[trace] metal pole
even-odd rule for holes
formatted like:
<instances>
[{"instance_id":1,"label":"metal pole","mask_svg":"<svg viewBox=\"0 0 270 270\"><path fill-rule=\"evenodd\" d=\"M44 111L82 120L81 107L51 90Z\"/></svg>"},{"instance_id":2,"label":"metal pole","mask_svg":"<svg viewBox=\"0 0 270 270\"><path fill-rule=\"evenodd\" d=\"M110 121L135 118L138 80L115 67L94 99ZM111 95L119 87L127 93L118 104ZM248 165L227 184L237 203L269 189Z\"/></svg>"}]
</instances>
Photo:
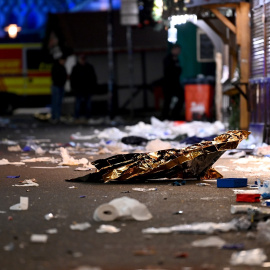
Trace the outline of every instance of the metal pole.
<instances>
[{"instance_id":1,"label":"metal pole","mask_svg":"<svg viewBox=\"0 0 270 270\"><path fill-rule=\"evenodd\" d=\"M108 57L108 69L109 73L108 80L108 105L109 115L111 119L114 117L114 104L113 100L114 94L114 62L113 43L113 23L112 4L112 0L109 0L108 18L107 25L107 37Z\"/></svg>"},{"instance_id":2,"label":"metal pole","mask_svg":"<svg viewBox=\"0 0 270 270\"><path fill-rule=\"evenodd\" d=\"M148 105L147 88L147 82L146 65L146 60L145 53L143 50L141 53L141 61L142 75L143 91L143 101L144 109L146 110L148 109Z\"/></svg>"},{"instance_id":3,"label":"metal pole","mask_svg":"<svg viewBox=\"0 0 270 270\"><path fill-rule=\"evenodd\" d=\"M132 36L132 30L131 26L127 26L126 29L127 48L128 54L128 60L129 78L129 86L131 99L134 93L134 68L133 55ZM134 115L134 102L131 102L131 108L130 113L132 118Z\"/></svg>"}]
</instances>

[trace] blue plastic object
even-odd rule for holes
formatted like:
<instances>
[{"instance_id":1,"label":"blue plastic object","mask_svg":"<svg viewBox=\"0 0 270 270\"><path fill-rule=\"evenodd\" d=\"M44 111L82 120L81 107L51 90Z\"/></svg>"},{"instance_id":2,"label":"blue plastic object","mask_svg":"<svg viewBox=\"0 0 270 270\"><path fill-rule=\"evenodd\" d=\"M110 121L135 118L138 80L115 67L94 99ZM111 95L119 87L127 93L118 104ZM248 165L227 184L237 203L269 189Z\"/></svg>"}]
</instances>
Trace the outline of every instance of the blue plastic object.
<instances>
[{"instance_id":1,"label":"blue plastic object","mask_svg":"<svg viewBox=\"0 0 270 270\"><path fill-rule=\"evenodd\" d=\"M217 187L220 188L230 188L243 187L247 187L247 178L224 178L220 179L217 179Z\"/></svg>"}]
</instances>

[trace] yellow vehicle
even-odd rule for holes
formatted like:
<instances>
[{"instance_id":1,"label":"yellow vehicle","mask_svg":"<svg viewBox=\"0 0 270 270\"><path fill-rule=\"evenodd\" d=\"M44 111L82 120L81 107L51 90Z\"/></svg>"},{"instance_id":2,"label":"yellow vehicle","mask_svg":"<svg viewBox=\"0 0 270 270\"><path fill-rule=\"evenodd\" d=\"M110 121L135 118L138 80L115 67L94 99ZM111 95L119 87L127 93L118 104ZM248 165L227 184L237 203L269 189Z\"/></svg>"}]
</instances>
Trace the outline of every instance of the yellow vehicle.
<instances>
[{"instance_id":1,"label":"yellow vehicle","mask_svg":"<svg viewBox=\"0 0 270 270\"><path fill-rule=\"evenodd\" d=\"M51 64L45 64L42 60L42 55L41 44L37 43L33 44L29 44L0 44L0 113L7 113L18 107L36 107L50 105L50 96L51 78L50 74Z\"/></svg>"}]
</instances>

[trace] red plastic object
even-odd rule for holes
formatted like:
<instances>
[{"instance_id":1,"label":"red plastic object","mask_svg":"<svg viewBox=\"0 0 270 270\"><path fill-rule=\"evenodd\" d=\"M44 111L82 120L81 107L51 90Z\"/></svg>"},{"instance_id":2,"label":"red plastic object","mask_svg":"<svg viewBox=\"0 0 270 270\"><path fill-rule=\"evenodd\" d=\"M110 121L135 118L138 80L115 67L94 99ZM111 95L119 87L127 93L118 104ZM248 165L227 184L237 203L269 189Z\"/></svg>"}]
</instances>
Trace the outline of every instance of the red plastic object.
<instances>
[{"instance_id":1,"label":"red plastic object","mask_svg":"<svg viewBox=\"0 0 270 270\"><path fill-rule=\"evenodd\" d=\"M237 194L236 197L236 201L239 202L260 202L260 194Z\"/></svg>"},{"instance_id":2,"label":"red plastic object","mask_svg":"<svg viewBox=\"0 0 270 270\"><path fill-rule=\"evenodd\" d=\"M186 120L189 121L196 120L200 120L197 115L197 119L193 119L192 106L193 103L203 105L205 110L204 112L207 118L211 118L212 114L212 108L214 93L214 89L212 85L206 84L186 84L185 87L185 106L186 110L185 112Z\"/></svg>"},{"instance_id":3,"label":"red plastic object","mask_svg":"<svg viewBox=\"0 0 270 270\"><path fill-rule=\"evenodd\" d=\"M173 122L174 126L178 126L186 123L186 121L175 121Z\"/></svg>"}]
</instances>

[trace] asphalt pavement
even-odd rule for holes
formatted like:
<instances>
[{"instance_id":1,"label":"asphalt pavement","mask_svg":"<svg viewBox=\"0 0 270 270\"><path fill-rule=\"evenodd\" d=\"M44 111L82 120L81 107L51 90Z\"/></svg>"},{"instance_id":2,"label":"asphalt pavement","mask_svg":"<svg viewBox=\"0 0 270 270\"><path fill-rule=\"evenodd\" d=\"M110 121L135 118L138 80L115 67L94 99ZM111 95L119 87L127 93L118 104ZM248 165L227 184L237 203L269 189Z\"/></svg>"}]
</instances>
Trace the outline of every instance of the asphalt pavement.
<instances>
[{"instance_id":1,"label":"asphalt pavement","mask_svg":"<svg viewBox=\"0 0 270 270\"><path fill-rule=\"evenodd\" d=\"M109 184L77 183L68 183L64 180L84 175L90 172L74 171L77 166L72 166L65 168L44 169L31 167L52 167L58 165L44 162L34 162L21 166L5 165L0 166L0 270L26 269L31 270L62 270L77 269L81 266L89 266L81 270L106 269L110 270L133 269L259 269L262 267L234 266L230 265L230 258L234 250L227 250L214 247L210 248L192 247L191 243L196 240L205 238L209 235L185 234L165 234L147 235L142 233L142 229L150 227L165 227L182 224L188 224L196 222L228 222L240 215L231 215L230 210L231 204L236 204L232 188L221 189L216 187L216 182L208 182L211 186L197 186L198 181L188 180L186 185L180 186L171 186L172 181L148 181L144 183L113 183ZM26 137L32 136L36 139L50 139L51 143L66 144L71 141L70 135L78 131L84 134L92 134L95 127L68 125L51 125L47 123L42 123L28 117L13 120L9 124L0 128L0 139L18 140L23 148ZM152 220L144 221L136 221L128 220L111 222L107 223L94 221L93 216L94 211L98 206L111 200L123 196L127 196L138 200L146 205L153 216ZM251 184L256 178L265 179L269 178L269 173L261 171L250 173L250 167L258 165L246 164L235 164L233 159L220 159L214 166L225 166L222 172L225 177L248 177ZM264 243L257 241L255 229L253 237L247 237L247 231L238 231L217 234L228 243L235 244L244 244L244 250L262 247L270 260L270 247ZM22 152L9 152L6 144L0 144L0 160L4 158L12 162L21 161ZM46 234L47 229L57 228L58 234L48 234L48 243L34 243L30 241L31 234ZM21 196L29 197L29 208L25 211L10 211L9 207L19 202ZM112 234L106 233L102 234L95 232L101 224L109 224L121 229L119 233ZM70 229L70 224L89 222L92 227L84 231L74 231ZM23 180L35 178L39 187L19 187L13 186ZM92 159L87 155L81 152L74 157L79 158L86 158L92 160L109 156L105 155L96 156ZM148 188L157 188L157 191L141 192L131 190L135 187ZM43 217L50 212L58 218L47 220ZM38 157L34 152L28 152L29 157ZM20 175L20 178L6 178L11 175ZM175 215L174 213L181 210L183 214ZM58 156L46 153L47 157ZM260 203L254 203L255 207ZM239 165L243 170L239 170ZM77 188L68 188L72 186Z\"/></svg>"}]
</instances>

